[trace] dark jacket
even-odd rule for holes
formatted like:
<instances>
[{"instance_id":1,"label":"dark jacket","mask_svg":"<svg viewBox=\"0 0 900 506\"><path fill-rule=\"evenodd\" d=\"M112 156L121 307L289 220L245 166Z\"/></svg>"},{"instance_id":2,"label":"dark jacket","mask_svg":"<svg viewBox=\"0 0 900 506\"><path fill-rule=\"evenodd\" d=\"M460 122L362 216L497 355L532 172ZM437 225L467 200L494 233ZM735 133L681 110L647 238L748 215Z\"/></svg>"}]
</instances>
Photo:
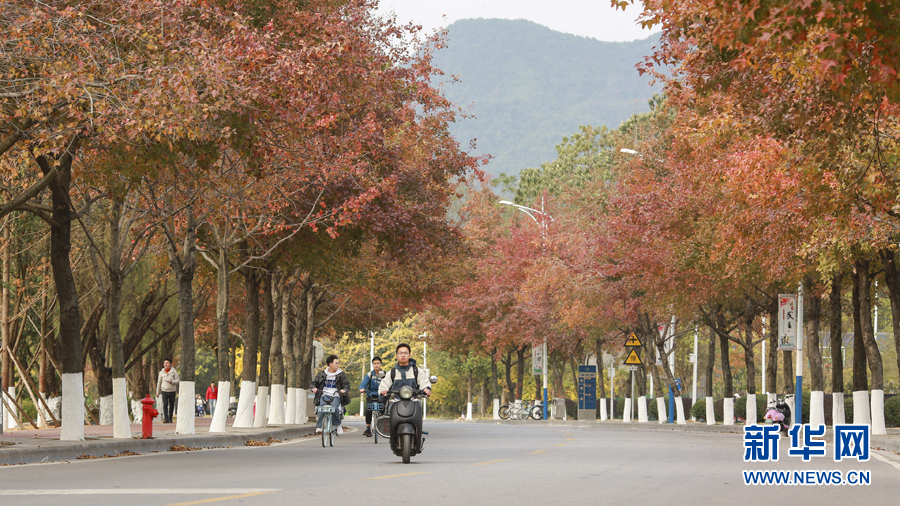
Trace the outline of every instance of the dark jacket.
<instances>
[{"instance_id":1,"label":"dark jacket","mask_svg":"<svg viewBox=\"0 0 900 506\"><path fill-rule=\"evenodd\" d=\"M377 396L379 391L380 378L373 371L367 374L364 378L359 387L362 390L366 390L366 394L369 396Z\"/></svg>"},{"instance_id":2,"label":"dark jacket","mask_svg":"<svg viewBox=\"0 0 900 506\"><path fill-rule=\"evenodd\" d=\"M350 382L343 370L336 376L338 390L345 390L345 394L341 394L341 404L346 407L350 402L350 397L349 393L350 387ZM318 372L310 386L309 389L315 388L319 389L315 392L314 405L318 407L322 393L326 378L326 375L324 370Z\"/></svg>"}]
</instances>

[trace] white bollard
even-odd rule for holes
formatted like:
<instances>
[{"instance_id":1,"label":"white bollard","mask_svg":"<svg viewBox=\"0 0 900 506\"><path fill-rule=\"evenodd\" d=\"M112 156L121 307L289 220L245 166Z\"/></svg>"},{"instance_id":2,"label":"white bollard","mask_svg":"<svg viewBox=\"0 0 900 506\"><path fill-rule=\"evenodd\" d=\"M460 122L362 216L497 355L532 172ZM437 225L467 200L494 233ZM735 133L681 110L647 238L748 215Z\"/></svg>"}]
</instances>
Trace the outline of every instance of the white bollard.
<instances>
[{"instance_id":1,"label":"white bollard","mask_svg":"<svg viewBox=\"0 0 900 506\"><path fill-rule=\"evenodd\" d=\"M272 385L271 406L268 423L272 425L281 425L285 423L285 386L282 384Z\"/></svg>"},{"instance_id":2,"label":"white bollard","mask_svg":"<svg viewBox=\"0 0 900 506\"><path fill-rule=\"evenodd\" d=\"M648 422L648 413L647 398L644 396L640 396L638 399L638 422Z\"/></svg>"},{"instance_id":3,"label":"white bollard","mask_svg":"<svg viewBox=\"0 0 900 506\"><path fill-rule=\"evenodd\" d=\"M632 398L625 398L624 402L623 421L625 423L632 423L632 417L631 413L632 409Z\"/></svg>"},{"instance_id":4,"label":"white bollard","mask_svg":"<svg viewBox=\"0 0 900 506\"><path fill-rule=\"evenodd\" d=\"M832 417L833 425L840 425L845 424L845 418L846 420L845 411L844 396L843 392L832 393L833 400Z\"/></svg>"},{"instance_id":5,"label":"white bollard","mask_svg":"<svg viewBox=\"0 0 900 506\"><path fill-rule=\"evenodd\" d=\"M259 386L257 390L256 400L255 403L256 407L254 416L253 427L264 427L266 424L268 409L268 386Z\"/></svg>"},{"instance_id":6,"label":"white bollard","mask_svg":"<svg viewBox=\"0 0 900 506\"><path fill-rule=\"evenodd\" d=\"M706 415L707 425L715 425L716 423L714 405L714 401L713 397L706 397L705 399Z\"/></svg>"},{"instance_id":7,"label":"white bollard","mask_svg":"<svg viewBox=\"0 0 900 506\"><path fill-rule=\"evenodd\" d=\"M658 412L658 423L662 424L667 423L667 414L666 403L664 397L656 397Z\"/></svg>"},{"instance_id":8,"label":"white bollard","mask_svg":"<svg viewBox=\"0 0 900 506\"><path fill-rule=\"evenodd\" d=\"M810 416L809 421L811 427L817 427L821 425L825 425L824 396L824 391L812 391L810 395Z\"/></svg>"},{"instance_id":9,"label":"white bollard","mask_svg":"<svg viewBox=\"0 0 900 506\"><path fill-rule=\"evenodd\" d=\"M684 404L681 396L675 396L676 418L676 423L681 425L686 424L686 420L684 410Z\"/></svg>"},{"instance_id":10,"label":"white bollard","mask_svg":"<svg viewBox=\"0 0 900 506\"><path fill-rule=\"evenodd\" d=\"M756 401L756 394L747 394L746 403L746 408L745 425L754 425L758 423L758 417Z\"/></svg>"},{"instance_id":11,"label":"white bollard","mask_svg":"<svg viewBox=\"0 0 900 506\"><path fill-rule=\"evenodd\" d=\"M871 397L871 435L886 435L886 428L884 414L884 391L879 389L880 390L872 390Z\"/></svg>"},{"instance_id":12,"label":"white bollard","mask_svg":"<svg viewBox=\"0 0 900 506\"><path fill-rule=\"evenodd\" d=\"M602 398L600 399L599 399L601 410L601 415L600 420L605 422L608 418L607 403L607 399L606 398Z\"/></svg>"},{"instance_id":13,"label":"white bollard","mask_svg":"<svg viewBox=\"0 0 900 506\"><path fill-rule=\"evenodd\" d=\"M176 428L175 432L178 434L195 434L195 415L196 409L195 386L195 382L191 381L179 381L179 394L176 415ZM130 427L129 429L129 436L130 438ZM125 381L123 377L122 381Z\"/></svg>"},{"instance_id":14,"label":"white bollard","mask_svg":"<svg viewBox=\"0 0 900 506\"><path fill-rule=\"evenodd\" d=\"M242 380L241 384L237 411L233 422L232 427L239 428L245 428L252 427L253 423L253 405L256 394L256 382Z\"/></svg>"},{"instance_id":15,"label":"white bollard","mask_svg":"<svg viewBox=\"0 0 900 506\"><path fill-rule=\"evenodd\" d=\"M869 402L868 391L853 391L853 407L854 411L853 424L860 425L871 425L871 422L869 410Z\"/></svg>"},{"instance_id":16,"label":"white bollard","mask_svg":"<svg viewBox=\"0 0 900 506\"><path fill-rule=\"evenodd\" d=\"M492 402L492 410L493 416L491 417L495 420L497 420L501 419L499 415L500 403L500 399L499 399L494 398Z\"/></svg>"},{"instance_id":17,"label":"white bollard","mask_svg":"<svg viewBox=\"0 0 900 506\"><path fill-rule=\"evenodd\" d=\"M226 381L218 381L218 398L221 401L217 403L215 412L213 416L208 433L226 433L226 427L229 402L227 401L230 397L230 382Z\"/></svg>"},{"instance_id":18,"label":"white bollard","mask_svg":"<svg viewBox=\"0 0 900 506\"><path fill-rule=\"evenodd\" d=\"M734 397L727 397L724 399L723 418L723 425L734 425Z\"/></svg>"},{"instance_id":19,"label":"white bollard","mask_svg":"<svg viewBox=\"0 0 900 506\"><path fill-rule=\"evenodd\" d=\"M62 376L62 423L60 435L60 441L84 441L84 392L83 377L82 373L64 373Z\"/></svg>"}]
</instances>

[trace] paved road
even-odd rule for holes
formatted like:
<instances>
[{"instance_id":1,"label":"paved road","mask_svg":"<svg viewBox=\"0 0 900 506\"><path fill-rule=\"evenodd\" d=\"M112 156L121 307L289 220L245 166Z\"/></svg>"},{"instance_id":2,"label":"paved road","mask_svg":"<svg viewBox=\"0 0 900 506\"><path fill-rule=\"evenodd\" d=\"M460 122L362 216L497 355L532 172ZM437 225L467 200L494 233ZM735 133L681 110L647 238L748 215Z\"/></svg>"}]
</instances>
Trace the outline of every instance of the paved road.
<instances>
[{"instance_id":1,"label":"paved road","mask_svg":"<svg viewBox=\"0 0 900 506\"><path fill-rule=\"evenodd\" d=\"M426 451L406 466L390 453L386 445L361 436L359 428L340 437L335 448L321 448L320 439L310 438L269 447L176 452L65 463L0 467L0 504L32 505L53 504L102 506L127 504L166 505L216 504L233 505L357 504L361 503L477 505L513 501L518 504L731 504L735 502L802 505L848 504L895 505L900 487L900 463L886 463L875 458L866 463L833 462L830 456L805 463L784 453L778 463L744 464L742 435L687 432L617 427L590 428L430 422ZM871 486L747 486L742 483L742 469L829 470L871 470ZM50 492L63 495L23 495Z\"/></svg>"}]
</instances>

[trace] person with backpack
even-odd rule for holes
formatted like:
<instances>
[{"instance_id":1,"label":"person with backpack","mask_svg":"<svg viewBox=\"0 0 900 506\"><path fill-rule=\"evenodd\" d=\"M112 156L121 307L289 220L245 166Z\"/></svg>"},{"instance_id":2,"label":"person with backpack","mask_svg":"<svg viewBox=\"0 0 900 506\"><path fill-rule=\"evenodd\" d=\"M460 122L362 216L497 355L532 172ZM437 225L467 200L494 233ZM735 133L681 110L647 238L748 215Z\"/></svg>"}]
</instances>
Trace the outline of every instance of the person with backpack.
<instances>
[{"instance_id":1,"label":"person with backpack","mask_svg":"<svg viewBox=\"0 0 900 506\"><path fill-rule=\"evenodd\" d=\"M399 390L402 386L407 385L415 389L422 391L425 397L429 397L431 393L431 383L425 371L418 368L414 361L410 357L411 353L409 344L401 343L396 347L396 354L398 363L381 381L378 388L380 394L385 395L392 390Z\"/></svg>"},{"instance_id":2,"label":"person with backpack","mask_svg":"<svg viewBox=\"0 0 900 506\"><path fill-rule=\"evenodd\" d=\"M374 357L372 360L372 371L365 376L359 387L360 393L366 394L366 406L365 413L366 429L363 435L367 437L372 437L371 427L372 415L372 411L368 408L369 400L373 397L377 397L379 386L381 380L378 376L382 369L382 361L380 357Z\"/></svg>"},{"instance_id":3,"label":"person with backpack","mask_svg":"<svg viewBox=\"0 0 900 506\"><path fill-rule=\"evenodd\" d=\"M341 404L346 405L350 402L349 394L350 384L346 375L340 368L340 362L337 356L332 354L327 357L326 361L327 367L318 373L310 386L310 390L315 394L314 405L319 406L330 404L336 409L332 415L333 426L337 428L337 435L343 434L340 418ZM322 424L325 414L319 412L316 427L316 435L322 432Z\"/></svg>"}]
</instances>

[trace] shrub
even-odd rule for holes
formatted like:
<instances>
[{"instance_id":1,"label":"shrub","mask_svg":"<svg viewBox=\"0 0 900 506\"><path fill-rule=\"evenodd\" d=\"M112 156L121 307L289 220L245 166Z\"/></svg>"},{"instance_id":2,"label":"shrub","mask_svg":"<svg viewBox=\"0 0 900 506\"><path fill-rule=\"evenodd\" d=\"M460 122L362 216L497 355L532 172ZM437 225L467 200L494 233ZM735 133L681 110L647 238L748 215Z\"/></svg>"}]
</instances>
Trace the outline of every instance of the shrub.
<instances>
[{"instance_id":1,"label":"shrub","mask_svg":"<svg viewBox=\"0 0 900 506\"><path fill-rule=\"evenodd\" d=\"M884 411L885 423L887 427L900 427L900 395L896 395L886 399L884 406Z\"/></svg>"},{"instance_id":2,"label":"shrub","mask_svg":"<svg viewBox=\"0 0 900 506\"><path fill-rule=\"evenodd\" d=\"M747 397L746 395L735 400L734 405L734 414L736 419L741 419L745 420L745 423L754 423L753 421L746 421L746 409ZM757 420L754 422L758 423L762 421L766 411L767 403L767 398L765 394L756 394L757 414L756 412Z\"/></svg>"}]
</instances>

